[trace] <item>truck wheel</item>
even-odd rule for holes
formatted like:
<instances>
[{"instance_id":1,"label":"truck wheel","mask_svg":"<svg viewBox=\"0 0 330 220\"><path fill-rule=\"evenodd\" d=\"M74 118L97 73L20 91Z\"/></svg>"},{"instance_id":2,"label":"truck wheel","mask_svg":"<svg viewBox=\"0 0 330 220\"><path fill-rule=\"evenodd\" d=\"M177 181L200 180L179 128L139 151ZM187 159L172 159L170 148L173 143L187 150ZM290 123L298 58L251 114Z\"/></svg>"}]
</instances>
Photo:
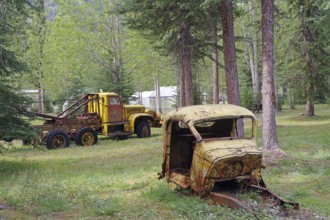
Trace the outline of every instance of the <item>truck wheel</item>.
<instances>
[{"instance_id":1,"label":"truck wheel","mask_svg":"<svg viewBox=\"0 0 330 220\"><path fill-rule=\"evenodd\" d=\"M148 122L144 120L142 121L137 125L136 132L138 138L146 138L151 136L150 126Z\"/></svg>"},{"instance_id":2,"label":"truck wheel","mask_svg":"<svg viewBox=\"0 0 330 220\"><path fill-rule=\"evenodd\" d=\"M50 132L49 133L46 139L46 145L48 149L56 149L66 147L70 146L69 145L70 141L69 137L67 133L61 130L54 130Z\"/></svg>"},{"instance_id":3,"label":"truck wheel","mask_svg":"<svg viewBox=\"0 0 330 220\"><path fill-rule=\"evenodd\" d=\"M98 142L98 138L97 133L93 130L95 129L89 128L83 128L78 131L75 141L76 145L88 146L96 144Z\"/></svg>"}]
</instances>

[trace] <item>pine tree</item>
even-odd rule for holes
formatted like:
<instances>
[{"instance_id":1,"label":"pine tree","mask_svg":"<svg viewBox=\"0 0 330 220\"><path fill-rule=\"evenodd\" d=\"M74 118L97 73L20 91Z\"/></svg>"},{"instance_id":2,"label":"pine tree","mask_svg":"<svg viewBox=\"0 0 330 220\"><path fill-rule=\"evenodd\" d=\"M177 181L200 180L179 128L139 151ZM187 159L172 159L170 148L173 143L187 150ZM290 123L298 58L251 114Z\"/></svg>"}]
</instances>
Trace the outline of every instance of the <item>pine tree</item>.
<instances>
[{"instance_id":1,"label":"pine tree","mask_svg":"<svg viewBox=\"0 0 330 220\"><path fill-rule=\"evenodd\" d=\"M13 39L16 39L17 31L22 26L17 26L26 20L26 13L28 2L26 1L20 1L5 1L0 8L0 13L2 20L0 24L0 139L7 141L10 141L15 138L20 138L22 139L31 137L35 135L34 131L29 127L29 123L25 119L32 116L24 109L24 104L27 103L27 99L17 93L12 87L14 86L11 79L14 76L24 69L23 63L19 62L17 52L13 50L14 46Z\"/></svg>"},{"instance_id":2,"label":"pine tree","mask_svg":"<svg viewBox=\"0 0 330 220\"><path fill-rule=\"evenodd\" d=\"M328 86L328 78L330 66L328 61L330 57L330 50L328 46L330 42L329 36L330 32L329 24L330 18L330 3L325 1L313 0L292 0L290 3L296 11L300 25L299 29L298 29L294 39L296 48L300 53L299 59L301 63L302 86L304 86L306 102L305 116L314 116L315 114L314 108L315 98L318 97L321 101L325 99L325 94L329 91Z\"/></svg>"},{"instance_id":3,"label":"pine tree","mask_svg":"<svg viewBox=\"0 0 330 220\"><path fill-rule=\"evenodd\" d=\"M263 112L262 116L263 120L263 144L265 149L273 151L275 150L279 150L279 145L277 136L276 123L276 102L275 75L274 41L274 0L262 0L262 34L263 56L263 83L262 87L263 101Z\"/></svg>"},{"instance_id":4,"label":"pine tree","mask_svg":"<svg viewBox=\"0 0 330 220\"><path fill-rule=\"evenodd\" d=\"M146 0L142 1L134 0L125 0L118 3L117 10L120 14L125 14L125 20L129 27L141 31L149 40L153 40L162 49L174 55L179 62L180 70L180 81L180 89L179 93L181 98L180 100L181 106L189 105L193 105L193 93L192 66L197 59L204 56L205 42L197 39L207 36L208 25L202 25L207 23L207 17L204 10L200 7L203 1L189 1L187 0L178 2L176 1L152 1Z\"/></svg>"}]
</instances>

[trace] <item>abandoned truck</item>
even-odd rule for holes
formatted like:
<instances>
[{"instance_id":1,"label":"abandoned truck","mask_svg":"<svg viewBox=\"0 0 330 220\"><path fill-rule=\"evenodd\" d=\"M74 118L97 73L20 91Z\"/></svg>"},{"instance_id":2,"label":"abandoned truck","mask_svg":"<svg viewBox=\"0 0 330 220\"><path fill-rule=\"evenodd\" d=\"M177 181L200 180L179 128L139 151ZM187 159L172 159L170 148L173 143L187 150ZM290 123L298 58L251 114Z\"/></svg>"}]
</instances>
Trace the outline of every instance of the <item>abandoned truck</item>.
<instances>
[{"instance_id":1,"label":"abandoned truck","mask_svg":"<svg viewBox=\"0 0 330 220\"><path fill-rule=\"evenodd\" d=\"M41 125L34 126L40 130L39 142L46 144L48 149L55 149L69 146L70 140L74 140L77 145L92 145L98 143L98 134L115 138L122 138L135 134L140 138L145 138L151 136L150 126L151 124L155 126L160 123L160 118L155 118L155 113L147 109L142 105L124 105L119 95L115 93L108 93L105 92L101 93L84 95L65 110L56 116L38 113L34 113L39 117L46 118L45 122Z\"/></svg>"},{"instance_id":2,"label":"abandoned truck","mask_svg":"<svg viewBox=\"0 0 330 220\"><path fill-rule=\"evenodd\" d=\"M215 193L215 188L219 188L220 183L225 187L229 185L244 184L244 188L256 189L266 195L271 197L276 201L278 205L289 204L297 208L299 204L284 201L267 189L261 177L262 161L262 149L256 145L256 118L252 112L242 107L228 104L216 105L200 105L183 107L169 112L165 117L163 124L163 157L162 170L159 174L159 178L166 178L167 182L172 182L184 189L191 189L202 197L210 195L213 200L218 204L227 205L234 208L244 208L244 204L233 197L218 193ZM242 190L243 185L239 186Z\"/></svg>"}]
</instances>

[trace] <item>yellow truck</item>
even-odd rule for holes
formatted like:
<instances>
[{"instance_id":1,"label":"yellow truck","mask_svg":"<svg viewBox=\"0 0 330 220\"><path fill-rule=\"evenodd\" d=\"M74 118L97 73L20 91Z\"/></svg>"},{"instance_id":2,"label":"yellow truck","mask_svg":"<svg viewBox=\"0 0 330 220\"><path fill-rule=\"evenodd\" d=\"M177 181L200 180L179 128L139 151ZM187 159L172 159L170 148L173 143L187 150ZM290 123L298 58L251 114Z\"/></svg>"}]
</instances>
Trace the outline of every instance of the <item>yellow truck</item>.
<instances>
[{"instance_id":1,"label":"yellow truck","mask_svg":"<svg viewBox=\"0 0 330 220\"><path fill-rule=\"evenodd\" d=\"M55 149L69 146L70 140L74 140L77 145L92 145L98 143L98 134L118 139L127 137L136 134L138 138L145 138L150 137L151 133L150 128L151 125L156 126L160 125L161 119L160 115L147 109L142 105L124 105L119 95L112 92L101 92L103 93L88 94L84 95L65 110L56 116L39 113L34 113L39 117L46 118L45 122L41 125L34 126L40 130L39 142L46 144L48 149Z\"/></svg>"},{"instance_id":2,"label":"yellow truck","mask_svg":"<svg viewBox=\"0 0 330 220\"><path fill-rule=\"evenodd\" d=\"M159 178L165 178L167 182L171 182L183 189L189 189L202 197L210 196L214 203L228 206L234 208L244 208L249 210L250 207L245 203L237 199L236 192L255 191L261 194L264 199L271 199L274 206L278 205L284 207L288 205L295 209L299 209L299 203L285 201L269 190L263 180L261 175L262 163L262 148L258 147L256 141L257 125L255 115L250 111L242 107L228 104L214 104L212 105L199 105L183 107L169 112L165 117L163 125L163 158L162 169L159 174Z\"/></svg>"}]
</instances>

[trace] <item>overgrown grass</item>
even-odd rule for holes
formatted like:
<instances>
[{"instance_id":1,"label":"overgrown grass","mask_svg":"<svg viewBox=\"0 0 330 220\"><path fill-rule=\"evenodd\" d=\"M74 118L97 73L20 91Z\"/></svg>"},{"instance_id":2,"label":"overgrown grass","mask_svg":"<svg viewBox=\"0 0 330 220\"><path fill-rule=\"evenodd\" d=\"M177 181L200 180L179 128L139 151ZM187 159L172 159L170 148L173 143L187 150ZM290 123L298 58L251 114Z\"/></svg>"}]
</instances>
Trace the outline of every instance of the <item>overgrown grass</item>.
<instances>
[{"instance_id":1,"label":"overgrown grass","mask_svg":"<svg viewBox=\"0 0 330 220\"><path fill-rule=\"evenodd\" d=\"M20 146L5 152L0 158L0 204L4 204L10 208L0 211L0 219L140 219L278 219L276 215L260 209L252 213L239 210L231 210L223 207L210 205L205 201L195 196L187 196L174 190L163 180L157 180L157 173L161 170L162 156L162 144L161 129L153 128L153 137L146 139L132 138L118 141L106 139L101 139L98 145L90 147L78 147L73 144L68 148L57 150L48 150L43 147L34 149L30 146ZM328 132L330 128L330 110L329 105L320 105L315 107L317 116L312 118L305 118L298 115L303 112L302 107L294 111L285 109L277 115L279 139L282 149L290 155L278 165L266 168L264 172L264 178L270 189L283 197L300 203L301 207L313 210L326 216L330 216L330 193L330 139ZM261 146L261 127L259 127L259 136L258 141Z\"/></svg>"}]
</instances>

